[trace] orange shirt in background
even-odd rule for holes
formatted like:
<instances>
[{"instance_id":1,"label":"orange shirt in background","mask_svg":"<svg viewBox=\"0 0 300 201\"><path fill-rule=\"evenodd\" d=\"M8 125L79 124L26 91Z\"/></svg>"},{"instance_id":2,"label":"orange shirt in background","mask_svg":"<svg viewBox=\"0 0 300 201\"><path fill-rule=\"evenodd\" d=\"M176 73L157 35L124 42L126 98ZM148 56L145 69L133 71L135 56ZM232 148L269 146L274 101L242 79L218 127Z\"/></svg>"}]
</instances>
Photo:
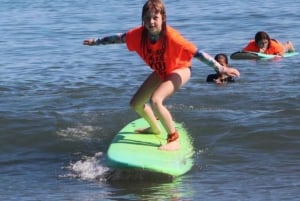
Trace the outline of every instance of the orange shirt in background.
<instances>
[{"instance_id":1,"label":"orange shirt in background","mask_svg":"<svg viewBox=\"0 0 300 201\"><path fill-rule=\"evenodd\" d=\"M181 36L180 33L173 28L167 25L167 30L166 32L167 36L167 40L165 52L164 54L161 50L162 43L160 38L156 43L152 44L148 38L147 41L147 46L146 55L144 55L143 50L140 43L141 43L142 30L146 28L141 26L131 30L126 33L126 42L128 50L137 52L139 56L143 59L145 63L149 65L152 69L158 73L161 79L165 79L168 74L172 73L176 69L180 68L191 67L192 59L197 50L196 46Z\"/></svg>"},{"instance_id":2,"label":"orange shirt in background","mask_svg":"<svg viewBox=\"0 0 300 201\"><path fill-rule=\"evenodd\" d=\"M263 52L265 54L270 54L275 55L283 53L283 48L281 44L273 40L270 40L270 44L268 49ZM260 48L258 46L255 42L255 40L251 40L248 45L244 48L243 47L243 51L249 51L256 52L260 52Z\"/></svg>"}]
</instances>

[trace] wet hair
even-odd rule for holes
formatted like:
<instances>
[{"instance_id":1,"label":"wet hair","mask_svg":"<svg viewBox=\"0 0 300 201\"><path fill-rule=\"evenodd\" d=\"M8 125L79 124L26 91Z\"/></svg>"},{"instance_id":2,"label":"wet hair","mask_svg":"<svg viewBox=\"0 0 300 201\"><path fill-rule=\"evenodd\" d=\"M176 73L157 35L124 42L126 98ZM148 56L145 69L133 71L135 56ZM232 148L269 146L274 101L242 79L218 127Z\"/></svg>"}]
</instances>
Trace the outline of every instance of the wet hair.
<instances>
[{"instance_id":1,"label":"wet hair","mask_svg":"<svg viewBox=\"0 0 300 201\"><path fill-rule=\"evenodd\" d=\"M215 55L214 59L217 61L218 61L220 57L224 57L225 58L225 62L228 66L228 56L226 54L222 53Z\"/></svg>"},{"instance_id":2,"label":"wet hair","mask_svg":"<svg viewBox=\"0 0 300 201\"><path fill-rule=\"evenodd\" d=\"M259 41L267 39L265 40L268 40L269 44L268 45L268 49L270 45L270 40L271 40L269 36L266 32L262 31L258 31L260 32L257 32L255 36L255 41L257 45L259 42Z\"/></svg>"},{"instance_id":3,"label":"wet hair","mask_svg":"<svg viewBox=\"0 0 300 201\"><path fill-rule=\"evenodd\" d=\"M166 10L164 4L162 0L148 0L144 5L142 11L142 26L144 26L144 18L148 11L153 11L156 13L160 13L162 16L162 29L160 35L160 37L162 41L162 45L161 50L163 53L165 52L167 40L166 39ZM147 44L148 32L146 28L144 28L142 32L142 35L140 43L141 49L143 50L143 54L146 55L147 53Z\"/></svg>"}]
</instances>

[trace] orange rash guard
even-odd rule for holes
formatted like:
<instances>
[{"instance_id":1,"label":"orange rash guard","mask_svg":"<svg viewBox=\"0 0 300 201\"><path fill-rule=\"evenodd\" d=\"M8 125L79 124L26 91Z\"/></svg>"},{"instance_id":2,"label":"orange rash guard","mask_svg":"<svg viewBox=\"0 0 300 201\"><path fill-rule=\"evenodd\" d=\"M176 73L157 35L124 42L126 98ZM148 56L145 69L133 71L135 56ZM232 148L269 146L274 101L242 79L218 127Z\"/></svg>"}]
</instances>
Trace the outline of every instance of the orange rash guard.
<instances>
[{"instance_id":1,"label":"orange rash guard","mask_svg":"<svg viewBox=\"0 0 300 201\"><path fill-rule=\"evenodd\" d=\"M270 44L268 49L263 52L266 54L273 54L271 55L281 54L283 52L283 48L281 44L273 40L270 40ZM255 42L255 40L251 40L248 45L244 48L242 49L245 51L259 52L260 50L260 49Z\"/></svg>"},{"instance_id":2,"label":"orange rash guard","mask_svg":"<svg viewBox=\"0 0 300 201\"><path fill-rule=\"evenodd\" d=\"M143 54L143 50L140 43L141 43L142 31L144 27L140 26L131 30L126 33L126 41L127 47L129 51L135 51L144 61L148 65L156 72L157 72L161 79L164 79L176 69L187 67L191 67L192 59L197 50L197 48L190 42L181 36L176 30L169 26L167 26L167 30L166 32L167 36L167 40L165 52L164 54L161 50L162 43L160 38L156 43L152 44L149 38L147 38L146 55Z\"/></svg>"}]
</instances>

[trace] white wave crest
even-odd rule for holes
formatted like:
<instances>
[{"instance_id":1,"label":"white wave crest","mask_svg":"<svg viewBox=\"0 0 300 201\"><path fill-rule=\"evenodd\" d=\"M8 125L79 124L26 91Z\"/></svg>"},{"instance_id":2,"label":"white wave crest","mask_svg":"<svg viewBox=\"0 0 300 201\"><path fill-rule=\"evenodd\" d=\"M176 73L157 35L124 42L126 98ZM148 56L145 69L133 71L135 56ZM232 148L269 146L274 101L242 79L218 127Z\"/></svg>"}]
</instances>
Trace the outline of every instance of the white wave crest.
<instances>
[{"instance_id":1,"label":"white wave crest","mask_svg":"<svg viewBox=\"0 0 300 201\"><path fill-rule=\"evenodd\" d=\"M79 178L83 180L97 180L104 181L106 180L105 176L108 171L109 173L109 169L106 165L105 167L103 160L104 160L104 156L102 152L98 152L93 156L90 157L86 156L82 159L73 163L69 163L71 164L66 168L72 172L65 176L70 177L74 177Z\"/></svg>"}]
</instances>

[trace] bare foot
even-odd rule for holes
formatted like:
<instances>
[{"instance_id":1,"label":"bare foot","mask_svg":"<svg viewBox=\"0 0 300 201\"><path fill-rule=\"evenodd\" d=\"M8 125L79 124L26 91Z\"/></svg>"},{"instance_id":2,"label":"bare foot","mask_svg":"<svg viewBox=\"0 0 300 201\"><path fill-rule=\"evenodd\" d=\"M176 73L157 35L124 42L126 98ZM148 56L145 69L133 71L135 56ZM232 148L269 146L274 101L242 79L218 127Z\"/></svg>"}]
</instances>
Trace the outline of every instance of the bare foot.
<instances>
[{"instance_id":1,"label":"bare foot","mask_svg":"<svg viewBox=\"0 0 300 201\"><path fill-rule=\"evenodd\" d=\"M290 41L288 41L289 47L289 52L295 52L295 49L292 42Z\"/></svg>"},{"instance_id":2,"label":"bare foot","mask_svg":"<svg viewBox=\"0 0 300 201\"><path fill-rule=\"evenodd\" d=\"M153 128L149 127L148 128L138 129L137 128L134 132L136 133L145 134L160 134L160 131L155 131L151 129Z\"/></svg>"},{"instance_id":3,"label":"bare foot","mask_svg":"<svg viewBox=\"0 0 300 201\"><path fill-rule=\"evenodd\" d=\"M180 148L179 139L176 140L166 144L159 147L159 150L169 151L173 151L181 149Z\"/></svg>"},{"instance_id":4,"label":"bare foot","mask_svg":"<svg viewBox=\"0 0 300 201\"><path fill-rule=\"evenodd\" d=\"M285 51L288 52L295 52L295 49L292 42L291 41L287 41L284 45Z\"/></svg>"}]
</instances>

